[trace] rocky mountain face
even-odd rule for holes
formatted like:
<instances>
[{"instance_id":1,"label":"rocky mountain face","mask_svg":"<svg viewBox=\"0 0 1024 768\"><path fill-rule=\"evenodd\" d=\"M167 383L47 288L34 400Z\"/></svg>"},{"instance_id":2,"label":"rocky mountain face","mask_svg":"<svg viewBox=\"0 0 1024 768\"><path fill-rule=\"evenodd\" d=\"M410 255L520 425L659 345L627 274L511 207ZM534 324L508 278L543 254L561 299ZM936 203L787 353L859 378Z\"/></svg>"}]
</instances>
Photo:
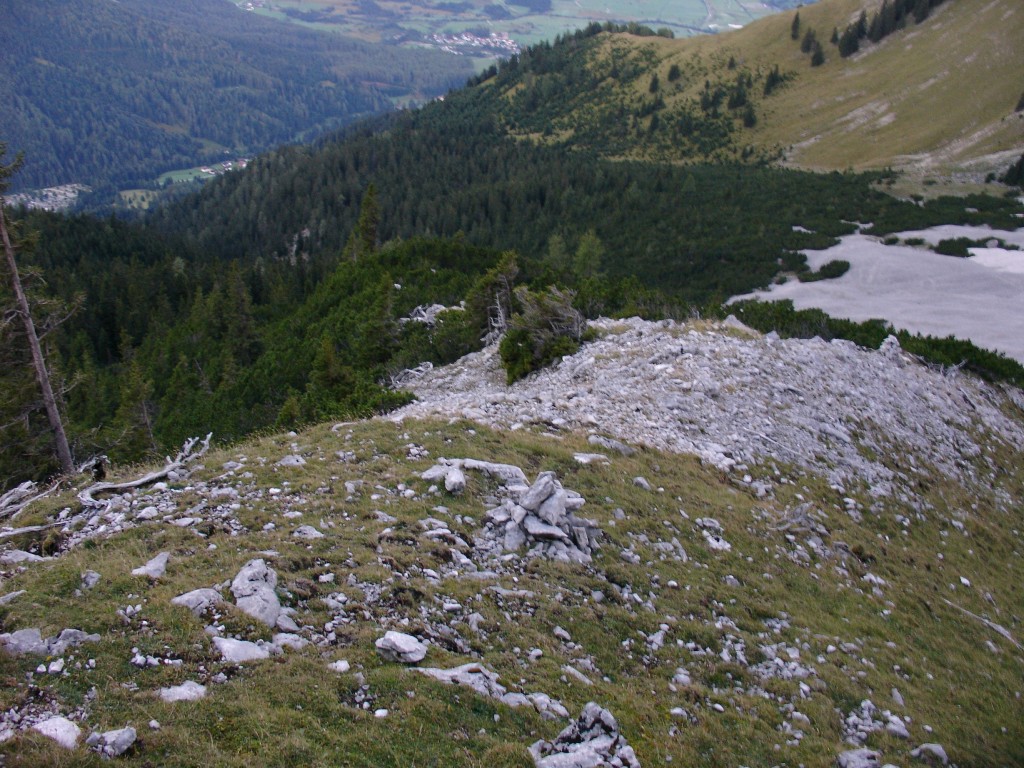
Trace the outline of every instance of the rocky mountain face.
<instances>
[{"instance_id":1,"label":"rocky mountain face","mask_svg":"<svg viewBox=\"0 0 1024 768\"><path fill-rule=\"evenodd\" d=\"M1024 404L1021 393L922 365L891 342L875 353L841 342L783 340L753 333L738 323L652 323L633 319L595 322L599 338L551 368L508 387L492 347L445 368L419 370L404 379L420 399L387 417L273 436L226 449L187 451L163 470L57 493L6 516L0 559L0 752L9 766L110 759L141 765L249 764L562 766L1015 764L1024 743L1020 638Z\"/></svg>"}]
</instances>

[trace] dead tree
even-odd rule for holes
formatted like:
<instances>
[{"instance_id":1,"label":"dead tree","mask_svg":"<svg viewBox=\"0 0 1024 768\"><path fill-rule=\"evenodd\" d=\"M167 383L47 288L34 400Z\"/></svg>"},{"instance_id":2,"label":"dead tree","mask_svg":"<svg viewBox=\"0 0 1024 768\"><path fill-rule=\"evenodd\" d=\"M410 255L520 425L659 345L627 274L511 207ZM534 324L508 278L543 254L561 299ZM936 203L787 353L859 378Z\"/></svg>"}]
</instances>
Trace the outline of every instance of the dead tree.
<instances>
[{"instance_id":1,"label":"dead tree","mask_svg":"<svg viewBox=\"0 0 1024 768\"><path fill-rule=\"evenodd\" d=\"M32 317L28 300L21 283L15 256L15 251L9 235L3 211L4 200L2 194L6 185L2 181L16 171L20 163L20 158L12 164L7 166L0 165L0 232L12 287L17 303L17 312L21 317L30 349L36 378L40 388L49 423L54 436L57 456L63 474L68 475L73 474L75 469L70 449L50 380L42 350ZM0 158L5 146L0 144Z\"/></svg>"}]
</instances>

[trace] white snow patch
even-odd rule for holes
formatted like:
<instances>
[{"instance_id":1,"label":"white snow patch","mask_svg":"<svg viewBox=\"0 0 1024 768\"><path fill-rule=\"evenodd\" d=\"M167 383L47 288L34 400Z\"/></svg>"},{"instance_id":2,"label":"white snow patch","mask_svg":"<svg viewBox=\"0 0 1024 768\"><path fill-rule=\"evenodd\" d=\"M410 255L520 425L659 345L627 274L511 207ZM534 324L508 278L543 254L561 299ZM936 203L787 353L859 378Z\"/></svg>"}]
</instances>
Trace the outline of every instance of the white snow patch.
<instances>
[{"instance_id":1,"label":"white snow patch","mask_svg":"<svg viewBox=\"0 0 1024 768\"><path fill-rule=\"evenodd\" d=\"M806 251L808 265L815 270L833 259L850 261L850 270L840 278L803 284L795 280L734 299L791 300L797 309L818 308L833 316L862 321L881 317L897 328L940 337L952 335L1024 362L1024 252L999 248L973 249L971 259L946 256L918 247L884 245L878 238L859 234L842 237L839 245L822 251ZM1024 248L1024 230L1004 231L981 227L944 225L920 231L897 233L899 239L920 238L932 244L959 236L982 241L997 239Z\"/></svg>"}]
</instances>

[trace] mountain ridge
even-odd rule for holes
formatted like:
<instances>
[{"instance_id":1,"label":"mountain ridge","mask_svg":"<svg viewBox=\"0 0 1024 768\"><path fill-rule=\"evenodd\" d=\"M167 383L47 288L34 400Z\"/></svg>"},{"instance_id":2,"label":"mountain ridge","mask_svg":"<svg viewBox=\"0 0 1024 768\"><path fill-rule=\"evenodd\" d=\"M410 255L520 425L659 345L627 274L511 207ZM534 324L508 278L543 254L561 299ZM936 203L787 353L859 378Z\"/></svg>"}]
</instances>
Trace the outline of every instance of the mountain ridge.
<instances>
[{"instance_id":1,"label":"mountain ridge","mask_svg":"<svg viewBox=\"0 0 1024 768\"><path fill-rule=\"evenodd\" d=\"M547 51L535 49L521 57L533 80L497 77L493 82L512 111L504 126L511 133L543 142L585 146L611 156L674 162L732 159L777 162L818 170L899 168L939 174L968 173L978 181L1008 168L1024 144L1024 117L1016 110L1024 58L1015 42L1024 32L1021 10L1006 0L961 0L939 4L922 22L899 29L875 43L866 40L859 51L844 59L828 37L857 21L859 13L878 13L881 3L857 0L829 0L763 19L718 35L676 40L653 37L606 36L565 56L567 70L548 72L534 61ZM589 91L565 92L557 101L523 105L531 93L553 89L578 70L595 75ZM800 40L812 31L823 47L824 63L812 66ZM791 22L799 16L800 31L794 39ZM633 68L627 77L616 59ZM542 120L530 123L533 109ZM767 83L774 69L777 84Z\"/></svg>"}]
</instances>

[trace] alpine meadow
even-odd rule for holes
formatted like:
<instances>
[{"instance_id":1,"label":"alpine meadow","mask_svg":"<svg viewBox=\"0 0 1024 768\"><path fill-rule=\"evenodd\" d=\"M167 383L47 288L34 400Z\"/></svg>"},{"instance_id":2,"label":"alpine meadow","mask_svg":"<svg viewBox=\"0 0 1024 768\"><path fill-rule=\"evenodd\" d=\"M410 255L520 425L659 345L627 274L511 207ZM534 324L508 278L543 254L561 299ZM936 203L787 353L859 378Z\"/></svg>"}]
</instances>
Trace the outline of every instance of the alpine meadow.
<instances>
[{"instance_id":1,"label":"alpine meadow","mask_svg":"<svg viewBox=\"0 0 1024 768\"><path fill-rule=\"evenodd\" d=\"M660 22L670 7L526 5L73 0L14 4L0 13L6 115L0 118L0 188L4 246L0 307L0 766L537 766L1014 766L1024 763L1024 541L1024 305L1024 9L1017 0L825 0L801 6L708 3L704 21Z\"/></svg>"}]
</instances>

